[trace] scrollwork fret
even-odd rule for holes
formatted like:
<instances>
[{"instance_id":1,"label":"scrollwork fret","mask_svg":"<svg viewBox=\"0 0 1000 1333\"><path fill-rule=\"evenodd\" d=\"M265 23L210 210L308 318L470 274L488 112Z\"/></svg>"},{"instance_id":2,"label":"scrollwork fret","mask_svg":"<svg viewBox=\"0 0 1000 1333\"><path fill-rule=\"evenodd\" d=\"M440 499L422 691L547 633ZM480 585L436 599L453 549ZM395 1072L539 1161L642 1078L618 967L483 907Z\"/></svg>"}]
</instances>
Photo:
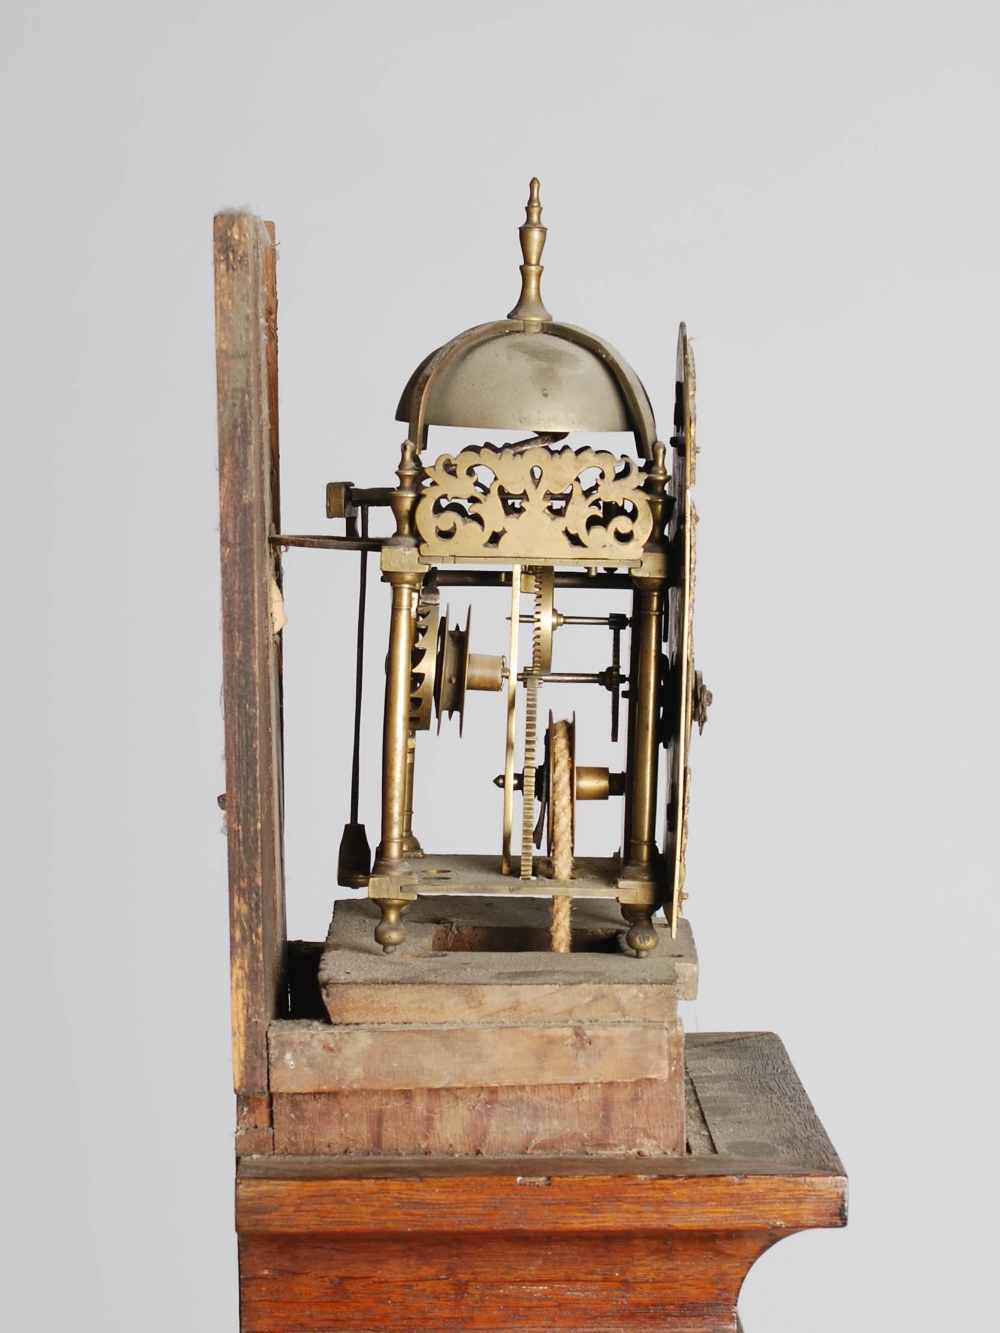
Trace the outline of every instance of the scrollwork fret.
<instances>
[{"instance_id":1,"label":"scrollwork fret","mask_svg":"<svg viewBox=\"0 0 1000 1333\"><path fill-rule=\"evenodd\" d=\"M449 559L558 560L588 560L619 564L639 560L653 529L653 513L643 487L644 475L634 459L588 448L534 446L523 449L486 445L464 449L457 455L442 455L428 469L414 518L422 555Z\"/></svg>"}]
</instances>

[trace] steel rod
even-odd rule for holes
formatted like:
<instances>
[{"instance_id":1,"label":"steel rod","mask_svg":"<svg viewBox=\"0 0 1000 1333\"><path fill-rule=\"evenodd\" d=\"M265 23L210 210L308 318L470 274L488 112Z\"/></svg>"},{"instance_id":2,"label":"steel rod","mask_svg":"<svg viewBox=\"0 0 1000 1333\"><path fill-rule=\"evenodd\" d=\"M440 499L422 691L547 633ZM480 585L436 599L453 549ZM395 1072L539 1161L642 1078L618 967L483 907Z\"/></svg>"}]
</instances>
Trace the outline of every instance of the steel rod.
<instances>
[{"instance_id":1,"label":"steel rod","mask_svg":"<svg viewBox=\"0 0 1000 1333\"><path fill-rule=\"evenodd\" d=\"M328 549L352 551L379 551L390 538L348 537L317 535L274 534L269 538L271 546L280 547L297 547L311 549Z\"/></svg>"},{"instance_id":2,"label":"steel rod","mask_svg":"<svg viewBox=\"0 0 1000 1333\"><path fill-rule=\"evenodd\" d=\"M352 767L351 794L351 824L357 824L359 808L359 785L360 745L363 686L365 613L366 609L368 548L362 546L360 564L356 657L355 708ZM368 510L365 506L362 510L362 537L367 540L368 528Z\"/></svg>"},{"instance_id":3,"label":"steel rod","mask_svg":"<svg viewBox=\"0 0 1000 1333\"><path fill-rule=\"evenodd\" d=\"M612 615L607 617L565 616L558 620L558 627L569 625L602 626L613 627L616 618ZM521 623L533 623L533 616L521 616ZM624 621L627 625L627 617Z\"/></svg>"},{"instance_id":4,"label":"steel rod","mask_svg":"<svg viewBox=\"0 0 1000 1333\"><path fill-rule=\"evenodd\" d=\"M571 673L551 673L540 675L539 680L549 683L570 684L604 684L601 673Z\"/></svg>"},{"instance_id":5,"label":"steel rod","mask_svg":"<svg viewBox=\"0 0 1000 1333\"><path fill-rule=\"evenodd\" d=\"M515 564L511 572L516 576L511 580L511 604L508 671L505 761L503 792L503 819L501 873L508 876L511 871L511 849L514 796L514 773L516 728L517 662L519 631L520 585L521 565Z\"/></svg>"}]
</instances>

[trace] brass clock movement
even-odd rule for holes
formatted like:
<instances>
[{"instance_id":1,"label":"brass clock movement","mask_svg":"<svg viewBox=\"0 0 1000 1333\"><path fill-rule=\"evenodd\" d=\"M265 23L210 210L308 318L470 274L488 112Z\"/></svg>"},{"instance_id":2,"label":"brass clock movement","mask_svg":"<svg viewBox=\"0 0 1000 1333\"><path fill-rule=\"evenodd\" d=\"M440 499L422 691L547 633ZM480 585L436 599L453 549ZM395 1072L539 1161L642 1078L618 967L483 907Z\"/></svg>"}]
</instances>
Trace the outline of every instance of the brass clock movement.
<instances>
[{"instance_id":1,"label":"brass clock movement","mask_svg":"<svg viewBox=\"0 0 1000 1333\"><path fill-rule=\"evenodd\" d=\"M391 593L382 748L382 822L373 866L356 807L360 715L356 718L352 815L341 846L339 883L366 889L382 911L374 936L387 953L404 941L406 907L422 895L546 895L552 898L552 949L569 951L573 898L616 899L628 924L627 945L641 959L658 945L653 915L663 908L674 934L682 908L692 723L702 724L711 697L694 668L691 627L694 579L695 372L685 326L679 331L672 433L662 441L645 388L627 362L603 338L554 319L540 298L541 258L546 236L537 180L532 180L521 237L521 295L507 317L466 330L422 360L403 391L396 418L408 425L394 489L381 490L334 482L328 489L327 515L347 520L346 544L368 545L368 508L387 503L395 519L395 534L380 544L381 574ZM422 847L411 822L425 733L456 717L460 729L469 690L496 691L498 777L504 809L495 844L471 856ZM453 620L442 594L460 588L499 588L509 623L508 651L504 657L474 653L470 615ZM577 856L574 843L578 802L620 800L623 808L621 845L606 857ZM624 743L620 769L590 765L577 751L574 711L587 705L610 713L611 741ZM607 635L608 666L591 674L574 668L574 636L586 632ZM460 426L482 432L482 442L429 458L429 427ZM634 451L621 455L575 437L630 432ZM568 588L587 590L589 614L563 615L558 598ZM609 594L631 592L631 614L608 610ZM489 432L525 432L514 442L491 444ZM363 651L363 599L358 654Z\"/></svg>"}]
</instances>

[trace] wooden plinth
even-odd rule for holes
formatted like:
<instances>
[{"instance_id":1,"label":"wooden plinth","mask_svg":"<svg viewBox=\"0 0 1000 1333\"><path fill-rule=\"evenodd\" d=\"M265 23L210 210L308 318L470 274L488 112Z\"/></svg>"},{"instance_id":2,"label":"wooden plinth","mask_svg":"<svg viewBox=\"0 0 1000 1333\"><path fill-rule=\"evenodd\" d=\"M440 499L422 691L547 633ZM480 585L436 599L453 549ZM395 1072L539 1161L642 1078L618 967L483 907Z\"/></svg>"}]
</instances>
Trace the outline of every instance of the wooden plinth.
<instances>
[{"instance_id":1,"label":"wooden plinth","mask_svg":"<svg viewBox=\"0 0 1000 1333\"><path fill-rule=\"evenodd\" d=\"M422 898L407 915L407 941L390 957L373 940L380 909L366 900L338 900L318 971L318 986L326 1012L323 1020L278 1018L269 1026L269 1073L275 1153L367 1156L662 1155L685 1152L683 1036L676 1003L696 993L697 959L687 922L673 941L666 932L652 956L639 961L624 945L625 926L616 902L582 901L573 907L574 950L563 955L549 952L549 901L441 895Z\"/></svg>"},{"instance_id":2,"label":"wooden plinth","mask_svg":"<svg viewBox=\"0 0 1000 1333\"><path fill-rule=\"evenodd\" d=\"M842 1167L805 1095L778 1039L771 1034L725 1034L687 1038L689 1153L671 1157L586 1158L340 1159L317 1157L244 1157L238 1166L237 1191L242 1333L399 1333L421 1330L529 1331L717 1333L737 1330L736 1299L753 1260L779 1238L805 1228L841 1226L845 1222L846 1182Z\"/></svg>"}]
</instances>

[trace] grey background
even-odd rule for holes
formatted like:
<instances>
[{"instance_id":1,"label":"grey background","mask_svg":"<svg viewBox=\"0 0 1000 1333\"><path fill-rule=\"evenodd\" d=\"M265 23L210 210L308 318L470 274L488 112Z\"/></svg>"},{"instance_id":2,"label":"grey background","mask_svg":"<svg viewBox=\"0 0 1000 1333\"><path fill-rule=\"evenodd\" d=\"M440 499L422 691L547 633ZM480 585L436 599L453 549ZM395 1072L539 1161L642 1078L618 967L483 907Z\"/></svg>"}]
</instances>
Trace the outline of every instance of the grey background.
<instances>
[{"instance_id":1,"label":"grey background","mask_svg":"<svg viewBox=\"0 0 1000 1333\"><path fill-rule=\"evenodd\" d=\"M998 19L987 3L687 4L452 3L87 5L9 3L3 18L3 435L6 524L4 818L3 1305L11 1329L236 1329L224 842L215 797L222 790L211 221L219 207L249 205L278 224L285 530L322 531L325 481L390 482L401 434L392 413L411 368L458 329L505 313L516 297L516 235L530 175L540 175L549 235L544 290L549 309L610 339L634 365L666 422L677 321L695 337L700 393L698 656L717 700L696 751L688 889L702 960L701 997L687 1019L702 1030L772 1028L780 1032L853 1178L850 1228L786 1240L753 1269L741 1304L748 1331L986 1327L994 1262L996 906L997 207ZM355 564L345 557L295 553L288 560L290 926L314 939L325 930L346 791L343 647L350 641ZM462 781L463 829L495 831L495 792ZM494 701L477 699L471 730L495 748ZM446 778L460 755L450 737L427 763ZM384 632L384 589L374 584L372 631ZM362 817L378 823L368 761Z\"/></svg>"}]
</instances>

